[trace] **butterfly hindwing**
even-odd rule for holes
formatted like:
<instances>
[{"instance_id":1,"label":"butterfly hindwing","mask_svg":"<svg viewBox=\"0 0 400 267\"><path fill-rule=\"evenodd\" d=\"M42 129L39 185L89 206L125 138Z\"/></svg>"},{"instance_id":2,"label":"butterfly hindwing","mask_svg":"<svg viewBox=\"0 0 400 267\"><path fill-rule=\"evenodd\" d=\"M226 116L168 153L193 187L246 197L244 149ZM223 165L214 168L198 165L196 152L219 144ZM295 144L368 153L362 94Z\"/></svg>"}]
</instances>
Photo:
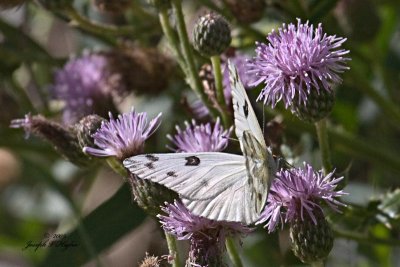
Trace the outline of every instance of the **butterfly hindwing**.
<instances>
[{"instance_id":1,"label":"butterfly hindwing","mask_svg":"<svg viewBox=\"0 0 400 267\"><path fill-rule=\"evenodd\" d=\"M259 217L252 202L250 191L251 191L246 181L248 179L243 179L242 181L238 181L228 188L213 198L205 200L200 200L182 199L183 202L193 214L214 220L221 221L226 221L241 222L248 225L256 221Z\"/></svg>"}]
</instances>

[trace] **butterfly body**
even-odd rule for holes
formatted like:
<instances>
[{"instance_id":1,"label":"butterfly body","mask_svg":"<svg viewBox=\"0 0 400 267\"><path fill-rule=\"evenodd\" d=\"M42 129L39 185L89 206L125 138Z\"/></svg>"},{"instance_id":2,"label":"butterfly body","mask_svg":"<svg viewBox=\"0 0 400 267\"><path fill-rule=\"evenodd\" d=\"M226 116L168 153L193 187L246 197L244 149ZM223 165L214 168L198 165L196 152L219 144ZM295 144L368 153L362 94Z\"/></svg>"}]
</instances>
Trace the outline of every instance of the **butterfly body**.
<instances>
[{"instance_id":1,"label":"butterfly body","mask_svg":"<svg viewBox=\"0 0 400 267\"><path fill-rule=\"evenodd\" d=\"M245 224L251 224L257 220L265 204L270 184L276 169L276 165L271 153L265 143L262 132L248 98L234 66L229 64L230 70L235 121L235 132L239 140L243 155L239 155L217 152L181 153L173 153L135 156L124 160L124 166L131 172L143 179L147 179L161 184L177 192L188 209L194 214L214 220L241 222Z\"/></svg>"}]
</instances>

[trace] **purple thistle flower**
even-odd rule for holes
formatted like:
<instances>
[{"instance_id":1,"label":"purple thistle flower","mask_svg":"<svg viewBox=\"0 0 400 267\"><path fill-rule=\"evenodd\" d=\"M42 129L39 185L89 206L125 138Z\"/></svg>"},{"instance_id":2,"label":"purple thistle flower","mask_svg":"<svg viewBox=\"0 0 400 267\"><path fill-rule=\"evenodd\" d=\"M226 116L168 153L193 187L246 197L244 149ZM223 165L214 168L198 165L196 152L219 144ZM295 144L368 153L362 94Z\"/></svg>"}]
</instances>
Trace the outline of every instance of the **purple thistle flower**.
<instances>
[{"instance_id":1,"label":"purple thistle flower","mask_svg":"<svg viewBox=\"0 0 400 267\"><path fill-rule=\"evenodd\" d=\"M206 218L194 215L179 201L176 201L172 204L167 204L162 209L167 215L157 215L165 231L176 236L178 240L190 240L190 246L189 259L190 263L202 266L221 266L215 263L221 261L222 255L225 250L225 238L228 236L243 236L251 232L252 229L238 222L214 221Z\"/></svg>"},{"instance_id":2,"label":"purple thistle flower","mask_svg":"<svg viewBox=\"0 0 400 267\"><path fill-rule=\"evenodd\" d=\"M334 198L347 194L341 190L335 192L338 183L344 177L334 178L334 171L324 176L322 170L317 172L308 164L304 163L304 168L294 168L287 170L281 169L276 175L276 179L273 180L265 209L264 209L257 224L267 222L266 226L269 232L274 231L279 222L284 223L293 222L297 217L304 221L304 216L309 216L315 225L317 221L314 214L316 209L323 210L319 204L323 199L332 209L338 212L338 205L346 206Z\"/></svg>"},{"instance_id":3,"label":"purple thistle flower","mask_svg":"<svg viewBox=\"0 0 400 267\"><path fill-rule=\"evenodd\" d=\"M110 119L107 123L103 121L101 126L93 136L94 143L98 148L86 147L82 150L86 153L98 157L107 157L114 156L121 160L134 155L142 153L145 140L149 138L157 129L161 122L161 113L155 118L148 123L146 113L136 113L133 108L131 112L119 115L117 119L114 119L111 113L109 115Z\"/></svg>"},{"instance_id":4,"label":"purple thistle flower","mask_svg":"<svg viewBox=\"0 0 400 267\"><path fill-rule=\"evenodd\" d=\"M307 102L307 97L311 90L332 90L332 85L342 81L338 74L343 72L349 68L345 64L350 58L342 57L350 51L343 49L338 49L347 39L329 35L323 33L321 24L314 30L313 25L309 25L307 21L304 25L298 18L297 28L294 24L285 25L277 31L272 31L267 38L270 44L257 43L256 52L257 56L248 63L249 73L254 75L258 78L251 85L256 86L262 83L265 85L257 100L263 100L265 104L270 104L273 108L281 99L284 103L286 108L296 101L303 103Z\"/></svg>"},{"instance_id":5,"label":"purple thistle flower","mask_svg":"<svg viewBox=\"0 0 400 267\"><path fill-rule=\"evenodd\" d=\"M186 130L181 130L179 126L176 126L177 134L173 136L167 134L167 138L172 141L176 148L174 148L167 146L170 150L177 152L218 152L222 151L227 147L228 143L228 139L232 131L232 127L226 131L220 123L220 119L218 117L215 124L212 128L211 123L197 125L195 121L196 120L192 120L192 124L190 124L185 120Z\"/></svg>"},{"instance_id":6,"label":"purple thistle flower","mask_svg":"<svg viewBox=\"0 0 400 267\"><path fill-rule=\"evenodd\" d=\"M54 83L50 88L54 98L63 101L65 104L63 111L63 121L67 124L71 124L76 122L83 117L95 113L102 116L106 115L108 110L115 110L115 108L109 88L106 84L106 78L109 77L107 67L108 63L106 57L99 54L89 54L76 59L71 59L63 68L56 71L54 75Z\"/></svg>"}]
</instances>

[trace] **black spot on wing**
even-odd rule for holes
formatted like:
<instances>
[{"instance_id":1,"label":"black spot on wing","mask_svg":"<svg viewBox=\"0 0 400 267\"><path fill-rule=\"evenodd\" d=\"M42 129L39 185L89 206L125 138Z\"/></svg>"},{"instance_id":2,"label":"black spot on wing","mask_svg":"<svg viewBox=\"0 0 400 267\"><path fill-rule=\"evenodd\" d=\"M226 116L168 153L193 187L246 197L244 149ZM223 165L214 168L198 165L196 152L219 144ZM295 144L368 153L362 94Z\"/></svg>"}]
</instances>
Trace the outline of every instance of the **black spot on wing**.
<instances>
[{"instance_id":1,"label":"black spot on wing","mask_svg":"<svg viewBox=\"0 0 400 267\"><path fill-rule=\"evenodd\" d=\"M159 160L159 157L149 154L148 153L145 157L149 160L153 162L155 162Z\"/></svg>"},{"instance_id":2,"label":"black spot on wing","mask_svg":"<svg viewBox=\"0 0 400 267\"><path fill-rule=\"evenodd\" d=\"M178 176L175 171L169 171L168 173L167 171L167 176L174 177L178 177Z\"/></svg>"},{"instance_id":3,"label":"black spot on wing","mask_svg":"<svg viewBox=\"0 0 400 267\"><path fill-rule=\"evenodd\" d=\"M208 186L208 181L206 180L202 180L200 184L202 184L200 185L204 187Z\"/></svg>"},{"instance_id":4,"label":"black spot on wing","mask_svg":"<svg viewBox=\"0 0 400 267\"><path fill-rule=\"evenodd\" d=\"M154 169L154 167L153 162L149 162L143 165L149 169Z\"/></svg>"},{"instance_id":5,"label":"black spot on wing","mask_svg":"<svg viewBox=\"0 0 400 267\"><path fill-rule=\"evenodd\" d=\"M243 111L246 118L248 117L249 107L248 108L248 103L246 100L245 103L243 107Z\"/></svg>"},{"instance_id":6,"label":"black spot on wing","mask_svg":"<svg viewBox=\"0 0 400 267\"><path fill-rule=\"evenodd\" d=\"M194 156L188 156L190 157L186 157L185 159L187 162L186 161L185 166L198 166L200 163L200 159L198 157Z\"/></svg>"}]
</instances>

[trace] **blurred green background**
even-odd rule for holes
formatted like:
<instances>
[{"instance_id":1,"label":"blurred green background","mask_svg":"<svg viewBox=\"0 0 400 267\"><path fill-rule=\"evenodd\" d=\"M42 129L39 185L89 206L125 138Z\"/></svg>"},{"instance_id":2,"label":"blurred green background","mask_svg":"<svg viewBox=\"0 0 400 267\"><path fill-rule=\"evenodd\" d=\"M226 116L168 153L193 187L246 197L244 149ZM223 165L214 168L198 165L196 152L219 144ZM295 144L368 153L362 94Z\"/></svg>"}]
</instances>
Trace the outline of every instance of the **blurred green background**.
<instances>
[{"instance_id":1,"label":"blurred green background","mask_svg":"<svg viewBox=\"0 0 400 267\"><path fill-rule=\"evenodd\" d=\"M156 222L147 216L132 202L129 187L107 167L80 169L59 156L47 142L33 136L25 140L23 131L8 128L12 119L21 118L27 113L42 114L55 120L60 120L60 103L50 100L49 86L53 81L53 72L67 61L69 57L88 51L108 50L127 40L148 47L156 47L164 53L171 54L158 21L157 11L145 1L132 0L130 7L117 14L104 13L96 7L92 1L77 0L72 4L82 17L120 29L125 23L134 29L134 35L99 31L65 11L50 5L45 8L36 2L28 1L23 5L0 12L0 260L0 266L98 266L100 260L104 266L137 266L147 252L158 255L167 254L164 240ZM315 24L322 22L326 33L348 38L343 47L350 50L350 70L343 75L343 82L336 90L336 105L330 117L329 133L334 164L338 173L345 175L345 191L350 194L343 199L352 205L340 214L331 214L329 220L333 223L337 236L334 247L327 261L327 266L400 266L400 56L400 0L296 0L266 1L259 20L251 24L242 23L224 1L187 1L184 6L188 29L200 12L210 9L217 10L227 17L232 27L233 47L254 57L255 41L263 42L270 31L284 23L295 23L297 17ZM120 111L128 111L133 104L138 111L147 111L151 117L163 111L163 126L146 144L146 151L165 152L166 134L172 133L176 124L183 125L183 120L190 120L191 116L181 104L182 92L190 92L180 68L176 64L167 88L157 94L149 95L129 94L119 106ZM243 240L243 257L246 266L299 266L303 265L290 252L287 230L269 235L266 230L261 228ZM313 126L300 121L282 109L265 109L267 122L279 115L284 129L282 137L288 153L298 162L307 161L320 168L318 145ZM66 249L55 248L23 249L29 241L39 242L49 234L71 232L66 239L79 245ZM255 99L259 92L260 87L249 92L251 99ZM262 104L254 107L260 115L263 111Z\"/></svg>"}]
</instances>

